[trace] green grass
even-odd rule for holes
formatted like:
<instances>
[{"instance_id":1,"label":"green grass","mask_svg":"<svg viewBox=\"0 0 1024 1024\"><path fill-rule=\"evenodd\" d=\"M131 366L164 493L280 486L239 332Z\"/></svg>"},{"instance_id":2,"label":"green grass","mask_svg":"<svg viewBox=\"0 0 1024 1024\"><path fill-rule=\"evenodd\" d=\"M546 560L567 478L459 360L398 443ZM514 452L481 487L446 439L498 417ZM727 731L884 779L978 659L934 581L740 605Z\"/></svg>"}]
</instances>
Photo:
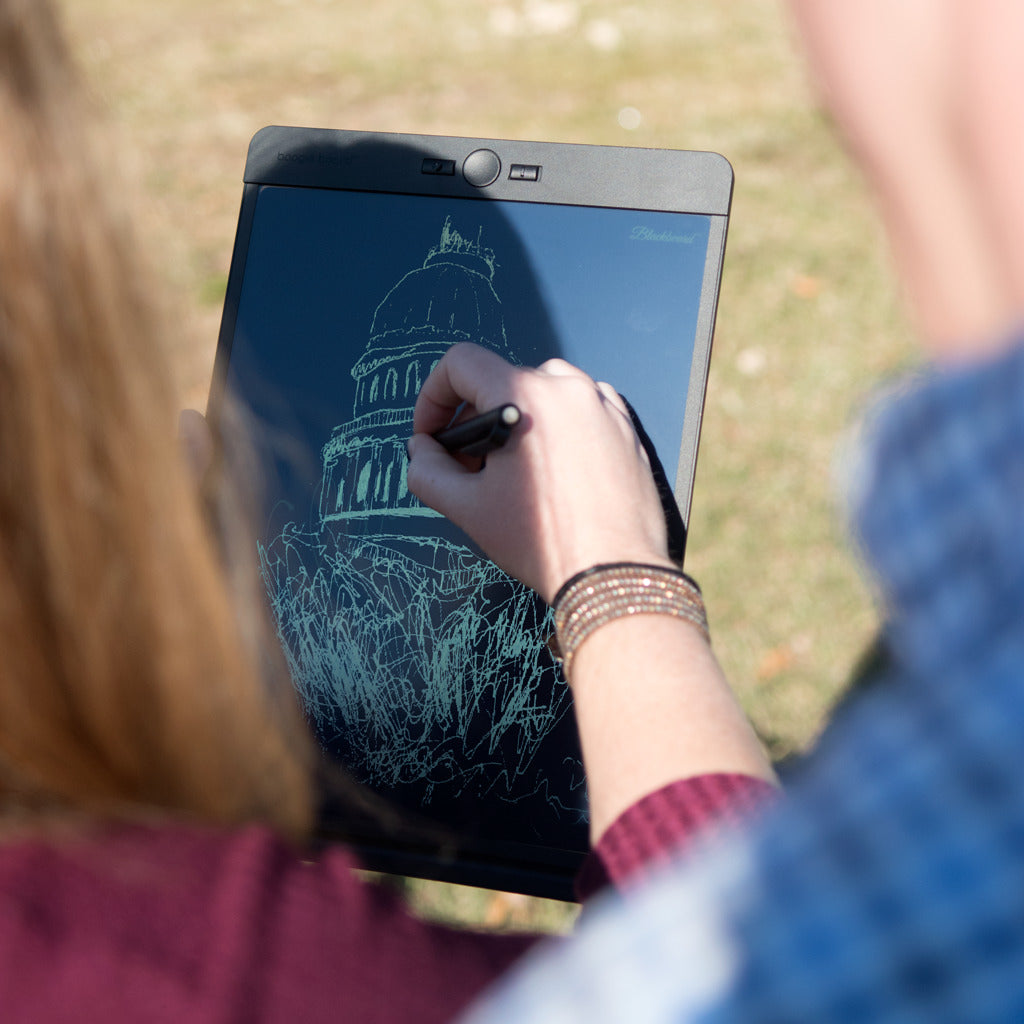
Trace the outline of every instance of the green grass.
<instances>
[{"instance_id":1,"label":"green grass","mask_svg":"<svg viewBox=\"0 0 1024 1024\"><path fill-rule=\"evenodd\" d=\"M155 5L123 0L67 0L65 6L85 64L123 135L155 251L184 306L179 369L183 400L201 407L209 379L248 138L267 123L717 150L736 168L736 188L692 516L688 566L705 586L717 652L759 730L779 757L810 742L876 622L837 514L832 455L863 394L913 355L870 202L812 98L780 6L770 0L658 0L634 5L604 0L376 0L167 0ZM642 115L634 131L620 127L618 112L629 105Z\"/></svg>"}]
</instances>

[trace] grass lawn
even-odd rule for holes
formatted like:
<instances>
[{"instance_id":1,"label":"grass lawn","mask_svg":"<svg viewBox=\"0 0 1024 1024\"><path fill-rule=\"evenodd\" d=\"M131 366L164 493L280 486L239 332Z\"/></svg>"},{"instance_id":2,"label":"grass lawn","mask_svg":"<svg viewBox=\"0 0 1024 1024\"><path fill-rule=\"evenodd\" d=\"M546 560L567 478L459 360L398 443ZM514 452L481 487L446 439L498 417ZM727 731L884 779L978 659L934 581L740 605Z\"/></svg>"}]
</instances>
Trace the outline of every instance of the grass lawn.
<instances>
[{"instance_id":1,"label":"grass lawn","mask_svg":"<svg viewBox=\"0 0 1024 1024\"><path fill-rule=\"evenodd\" d=\"M688 566L705 587L716 650L751 716L777 757L808 744L876 623L837 514L835 448L864 393L915 357L870 203L811 95L780 4L770 0L655 0L634 4L597 0L377 0L372 4L350 0L66 0L64 6L82 59L123 138L127 176L135 183L160 269L183 307L178 368L182 401L202 407L210 375L248 139L269 123L713 150L723 153L735 166L736 188L691 524ZM518 901L449 908L462 919L534 920Z\"/></svg>"}]
</instances>

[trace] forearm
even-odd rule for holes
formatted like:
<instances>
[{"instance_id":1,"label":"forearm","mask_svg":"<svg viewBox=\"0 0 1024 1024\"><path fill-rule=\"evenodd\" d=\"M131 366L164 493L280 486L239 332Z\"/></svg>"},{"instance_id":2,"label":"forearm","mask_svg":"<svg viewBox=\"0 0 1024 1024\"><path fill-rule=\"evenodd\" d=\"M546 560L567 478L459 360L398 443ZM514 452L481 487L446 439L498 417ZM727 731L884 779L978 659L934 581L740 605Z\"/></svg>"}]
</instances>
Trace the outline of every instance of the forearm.
<instances>
[{"instance_id":1,"label":"forearm","mask_svg":"<svg viewBox=\"0 0 1024 1024\"><path fill-rule=\"evenodd\" d=\"M675 780L710 773L739 773L774 782L775 776L768 759L731 690L709 646L691 624L666 615L638 615L616 619L595 632L580 646L572 662L571 682L589 787L592 841L596 843L610 823L637 800Z\"/></svg>"}]
</instances>

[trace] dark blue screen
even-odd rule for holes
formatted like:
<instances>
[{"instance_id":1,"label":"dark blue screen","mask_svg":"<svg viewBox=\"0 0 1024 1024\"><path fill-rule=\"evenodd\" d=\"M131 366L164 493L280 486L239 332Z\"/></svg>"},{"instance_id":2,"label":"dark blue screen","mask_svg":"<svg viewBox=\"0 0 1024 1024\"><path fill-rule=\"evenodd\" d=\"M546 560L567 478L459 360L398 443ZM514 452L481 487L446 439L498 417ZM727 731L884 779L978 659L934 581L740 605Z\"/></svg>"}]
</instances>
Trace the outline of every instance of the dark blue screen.
<instances>
[{"instance_id":1,"label":"dark blue screen","mask_svg":"<svg viewBox=\"0 0 1024 1024\"><path fill-rule=\"evenodd\" d=\"M259 566L296 687L324 747L365 784L405 805L489 843L524 843L578 851L586 847L586 799L570 698L550 649L551 616L540 600L485 559L461 533L415 500L405 486L405 446L418 387L444 350L457 341L474 341L526 365L559 355L614 385L632 403L671 478L678 460L709 235L708 216L265 186L258 193L228 371L229 390L252 412L270 494L260 522Z\"/></svg>"}]
</instances>

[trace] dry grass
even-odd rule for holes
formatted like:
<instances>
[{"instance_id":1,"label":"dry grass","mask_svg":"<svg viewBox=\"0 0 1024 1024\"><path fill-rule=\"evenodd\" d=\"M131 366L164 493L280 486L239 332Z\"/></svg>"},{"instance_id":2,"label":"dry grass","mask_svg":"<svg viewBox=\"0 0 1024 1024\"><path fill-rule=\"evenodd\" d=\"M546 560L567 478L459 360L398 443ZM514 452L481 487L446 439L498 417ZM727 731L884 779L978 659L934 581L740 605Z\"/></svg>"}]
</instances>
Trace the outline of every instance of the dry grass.
<instances>
[{"instance_id":1,"label":"dry grass","mask_svg":"<svg viewBox=\"0 0 1024 1024\"><path fill-rule=\"evenodd\" d=\"M845 543L833 502L832 453L859 395L912 354L870 205L809 92L780 7L774 0L651 0L643 5L597 0L376 0L168 0L148 5L126 0L69 0L65 6L84 61L124 137L168 284L182 293L181 387L184 400L201 405L208 382L248 139L263 124L274 123L718 150L736 167L737 185L691 528L689 566L705 586L719 655L760 730L779 755L807 744L874 626L874 614ZM629 106L641 114L637 128L622 128L618 113Z\"/></svg>"}]
</instances>

